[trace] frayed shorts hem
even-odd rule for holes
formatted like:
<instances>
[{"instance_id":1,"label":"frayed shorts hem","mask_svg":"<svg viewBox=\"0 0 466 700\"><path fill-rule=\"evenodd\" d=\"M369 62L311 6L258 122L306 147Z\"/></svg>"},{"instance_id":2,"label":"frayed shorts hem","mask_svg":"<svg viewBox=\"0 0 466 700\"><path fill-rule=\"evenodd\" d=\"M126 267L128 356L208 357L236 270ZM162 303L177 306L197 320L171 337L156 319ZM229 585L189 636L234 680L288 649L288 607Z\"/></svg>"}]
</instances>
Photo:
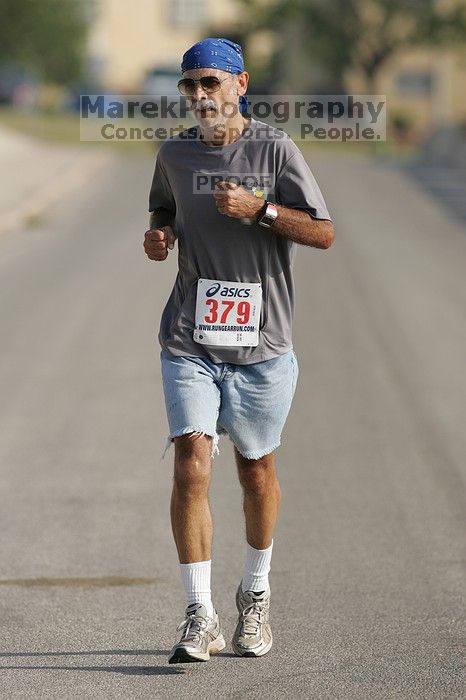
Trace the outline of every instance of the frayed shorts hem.
<instances>
[{"instance_id":1,"label":"frayed shorts hem","mask_svg":"<svg viewBox=\"0 0 466 700\"><path fill-rule=\"evenodd\" d=\"M167 437L166 443L160 459L162 461L175 438L188 434L192 434L193 439L206 435L212 438L211 458L214 459L215 455L219 453L219 447L218 446L220 435L216 433L212 435L210 431L196 430L194 427L190 426L174 432ZM241 449L232 441L239 453L246 459L257 460L271 453L279 447L281 443L281 441L266 449L251 451L245 451Z\"/></svg>"},{"instance_id":2,"label":"frayed shorts hem","mask_svg":"<svg viewBox=\"0 0 466 700\"><path fill-rule=\"evenodd\" d=\"M235 445L236 448L241 455L246 459L251 459L256 460L261 458L271 453L280 446L281 442L281 441L269 448L265 450L261 450L255 451L244 452Z\"/></svg>"},{"instance_id":3,"label":"frayed shorts hem","mask_svg":"<svg viewBox=\"0 0 466 700\"><path fill-rule=\"evenodd\" d=\"M218 441L219 443L219 435L215 432L212 436L211 431L196 430L198 429L190 426L174 432L167 437L166 443L160 459L162 461L175 438L188 434L192 434L193 438L200 437L206 435L213 438L212 442L211 457L214 460L215 454L219 454Z\"/></svg>"}]
</instances>

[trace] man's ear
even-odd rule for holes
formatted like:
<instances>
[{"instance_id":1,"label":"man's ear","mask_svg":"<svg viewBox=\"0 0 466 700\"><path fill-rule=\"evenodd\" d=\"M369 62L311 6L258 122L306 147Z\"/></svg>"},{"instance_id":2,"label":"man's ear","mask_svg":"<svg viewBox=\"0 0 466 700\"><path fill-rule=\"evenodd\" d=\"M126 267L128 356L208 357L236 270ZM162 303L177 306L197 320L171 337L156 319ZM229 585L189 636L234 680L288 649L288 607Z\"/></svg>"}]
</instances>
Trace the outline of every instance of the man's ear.
<instances>
[{"instance_id":1,"label":"man's ear","mask_svg":"<svg viewBox=\"0 0 466 700\"><path fill-rule=\"evenodd\" d=\"M244 95L247 91L248 84L249 80L249 75L246 71L242 71L244 72L238 74L237 77L237 82L238 94L240 95Z\"/></svg>"}]
</instances>

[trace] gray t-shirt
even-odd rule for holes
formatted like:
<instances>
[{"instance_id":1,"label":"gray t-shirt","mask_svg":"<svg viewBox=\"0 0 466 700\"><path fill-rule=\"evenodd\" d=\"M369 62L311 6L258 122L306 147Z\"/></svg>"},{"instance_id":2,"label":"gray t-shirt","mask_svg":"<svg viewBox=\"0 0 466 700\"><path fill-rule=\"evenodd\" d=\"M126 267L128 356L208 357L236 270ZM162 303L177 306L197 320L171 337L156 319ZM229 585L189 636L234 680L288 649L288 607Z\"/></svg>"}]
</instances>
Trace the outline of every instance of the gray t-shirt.
<instances>
[{"instance_id":1,"label":"gray t-shirt","mask_svg":"<svg viewBox=\"0 0 466 700\"><path fill-rule=\"evenodd\" d=\"M300 150L284 132L253 119L249 127L235 142L222 146L208 146L199 139L199 127L193 127L163 143L158 153L149 199L149 212L162 207L172 212L175 217L173 226L178 245L178 274L161 318L159 340L161 347L174 355L205 357L216 363L248 364L273 358L292 349L292 322L294 306L293 264L298 244L254 222L229 217L218 212L213 194L216 178L230 179L250 190L255 186L264 193L268 201L308 212L313 218L330 219L322 194ZM198 278L239 282L262 282L262 292L258 343L256 347L204 345L193 340L197 287Z\"/></svg>"}]
</instances>

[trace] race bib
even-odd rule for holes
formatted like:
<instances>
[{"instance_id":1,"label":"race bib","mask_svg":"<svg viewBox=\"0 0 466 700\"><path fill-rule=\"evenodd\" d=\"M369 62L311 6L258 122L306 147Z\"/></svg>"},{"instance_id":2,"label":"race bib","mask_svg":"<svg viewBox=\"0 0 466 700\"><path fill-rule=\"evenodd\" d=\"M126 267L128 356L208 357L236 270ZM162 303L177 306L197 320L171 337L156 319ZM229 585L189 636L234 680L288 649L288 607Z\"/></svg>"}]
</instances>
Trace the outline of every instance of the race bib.
<instances>
[{"instance_id":1,"label":"race bib","mask_svg":"<svg viewBox=\"0 0 466 700\"><path fill-rule=\"evenodd\" d=\"M259 330L262 299L261 283L234 282L199 278L198 282L196 302L195 327L192 338L198 343L208 345L231 346L257 346L259 342Z\"/></svg>"}]
</instances>

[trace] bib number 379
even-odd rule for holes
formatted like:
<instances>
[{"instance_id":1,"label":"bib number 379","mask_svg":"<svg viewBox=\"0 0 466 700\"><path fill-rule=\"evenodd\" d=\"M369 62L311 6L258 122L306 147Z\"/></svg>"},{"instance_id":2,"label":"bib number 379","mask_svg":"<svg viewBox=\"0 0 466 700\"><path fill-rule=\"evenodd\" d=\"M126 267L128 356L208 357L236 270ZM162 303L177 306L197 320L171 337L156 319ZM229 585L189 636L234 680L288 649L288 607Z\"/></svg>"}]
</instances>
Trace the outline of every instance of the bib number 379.
<instances>
[{"instance_id":1,"label":"bib number 379","mask_svg":"<svg viewBox=\"0 0 466 700\"><path fill-rule=\"evenodd\" d=\"M200 344L226 346L257 346L259 342L259 336L260 314L262 299L261 283L233 282L200 278L198 282L196 302L195 328L193 335L193 339Z\"/></svg>"}]
</instances>

